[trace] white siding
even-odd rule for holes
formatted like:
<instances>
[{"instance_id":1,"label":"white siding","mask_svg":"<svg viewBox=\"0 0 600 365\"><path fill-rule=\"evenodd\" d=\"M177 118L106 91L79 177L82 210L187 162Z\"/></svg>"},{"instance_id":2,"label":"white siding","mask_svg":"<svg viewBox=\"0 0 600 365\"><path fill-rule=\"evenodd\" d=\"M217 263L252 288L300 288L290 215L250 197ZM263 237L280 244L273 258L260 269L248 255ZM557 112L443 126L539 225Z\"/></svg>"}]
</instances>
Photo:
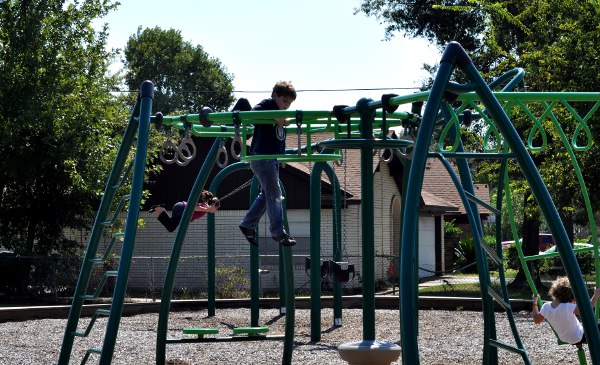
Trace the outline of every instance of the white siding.
<instances>
[{"instance_id":1,"label":"white siding","mask_svg":"<svg viewBox=\"0 0 600 365\"><path fill-rule=\"evenodd\" d=\"M128 286L132 289L147 291L163 286L167 266L176 232L170 233L156 220L156 216L147 212L141 212L140 216L146 223L138 229ZM381 172L374 173L374 239L376 280L387 280L387 272L393 256L393 237L394 227L400 225L397 215L394 221L392 201L399 193L385 163L381 167ZM206 217L190 223L183 245L174 288L178 291L206 290L206 245L207 223ZM216 216L216 245L217 267L239 267L245 269L249 283L249 245L239 231L238 225L246 211L217 211ZM308 210L295 210L289 209L287 214L291 235L297 239L298 243L294 248L295 282L297 288L309 289L309 279L304 269L304 261L309 252L310 217ZM348 209L342 210L342 260L354 265L358 274L361 270L362 240L362 227L360 205L350 205ZM261 267L269 270L268 274L261 276L262 289L276 289L278 285L278 245L268 237L268 220L266 215L258 230L261 238L259 252L261 256ZM430 216L422 216L419 220L419 266L431 270L435 269L435 233L434 218ZM332 259L332 211L328 209L321 212L321 255L324 260ZM359 279L344 285L348 288L360 286ZM430 272L420 270L420 276L432 276ZM121 247L117 244L112 252L118 255Z\"/></svg>"}]
</instances>

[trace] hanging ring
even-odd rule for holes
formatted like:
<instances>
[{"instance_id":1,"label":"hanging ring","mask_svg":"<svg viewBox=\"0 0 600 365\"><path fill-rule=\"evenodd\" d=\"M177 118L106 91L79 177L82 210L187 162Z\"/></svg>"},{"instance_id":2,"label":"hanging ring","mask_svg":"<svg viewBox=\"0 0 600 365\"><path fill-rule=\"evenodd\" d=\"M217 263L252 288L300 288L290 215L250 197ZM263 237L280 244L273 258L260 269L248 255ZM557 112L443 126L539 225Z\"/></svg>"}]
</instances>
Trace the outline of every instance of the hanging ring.
<instances>
[{"instance_id":1,"label":"hanging ring","mask_svg":"<svg viewBox=\"0 0 600 365\"><path fill-rule=\"evenodd\" d=\"M179 166L183 166L187 165L190 161L194 159L197 150L194 143L190 136L183 138L177 149L177 158L176 162Z\"/></svg>"},{"instance_id":2,"label":"hanging ring","mask_svg":"<svg viewBox=\"0 0 600 365\"><path fill-rule=\"evenodd\" d=\"M169 139L167 139L163 144L160 151L159 152L159 157L162 162L166 164L170 164L174 163L177 157L177 151L178 149L176 145Z\"/></svg>"},{"instance_id":3,"label":"hanging ring","mask_svg":"<svg viewBox=\"0 0 600 365\"><path fill-rule=\"evenodd\" d=\"M402 150L399 150L400 155L405 159L407 160L411 160L413 159L413 155L414 149L413 147L409 147L406 149L410 148L410 152L402 152Z\"/></svg>"},{"instance_id":4,"label":"hanging ring","mask_svg":"<svg viewBox=\"0 0 600 365\"><path fill-rule=\"evenodd\" d=\"M405 133L399 138L403 140L408 140L413 142L412 144L403 148L398 149L398 151L403 158L407 160L411 160L413 159L414 149L414 144L416 140L415 136L414 138L414 133Z\"/></svg>"},{"instance_id":5,"label":"hanging ring","mask_svg":"<svg viewBox=\"0 0 600 365\"><path fill-rule=\"evenodd\" d=\"M393 156L393 154L392 150L388 149L379 149L378 152L379 159L383 162L389 163L391 160ZM386 151L388 156L389 157L384 157L386 156Z\"/></svg>"},{"instance_id":6,"label":"hanging ring","mask_svg":"<svg viewBox=\"0 0 600 365\"><path fill-rule=\"evenodd\" d=\"M216 163L219 168L224 168L228 163L228 158L227 151L222 142L217 155Z\"/></svg>"},{"instance_id":7,"label":"hanging ring","mask_svg":"<svg viewBox=\"0 0 600 365\"><path fill-rule=\"evenodd\" d=\"M242 140L240 134L240 125L236 123L235 128L235 134L232 140L230 148L231 155L237 160L241 160L243 149ZM235 151L239 149L239 153Z\"/></svg>"},{"instance_id":8,"label":"hanging ring","mask_svg":"<svg viewBox=\"0 0 600 365\"><path fill-rule=\"evenodd\" d=\"M234 136L232 140L230 148L230 151L232 155L236 160L240 160L242 156L242 142L241 137L237 136ZM240 150L239 151L239 152L236 151Z\"/></svg>"}]
</instances>

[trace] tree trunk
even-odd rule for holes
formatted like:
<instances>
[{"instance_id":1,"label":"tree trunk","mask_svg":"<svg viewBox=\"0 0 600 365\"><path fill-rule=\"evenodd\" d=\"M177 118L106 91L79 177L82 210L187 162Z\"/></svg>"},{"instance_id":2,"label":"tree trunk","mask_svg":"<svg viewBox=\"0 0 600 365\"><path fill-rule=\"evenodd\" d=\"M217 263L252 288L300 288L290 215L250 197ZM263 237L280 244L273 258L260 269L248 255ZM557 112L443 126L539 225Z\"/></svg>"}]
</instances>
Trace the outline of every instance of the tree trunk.
<instances>
[{"instance_id":1,"label":"tree trunk","mask_svg":"<svg viewBox=\"0 0 600 365\"><path fill-rule=\"evenodd\" d=\"M522 234L522 248L524 256L529 256L539 254L539 236L540 220L539 211L535 210L532 214L525 214L523 221ZM512 288L523 288L527 283L525 272L522 266L520 267L515 278L508 286ZM537 269L537 265L535 261L528 261L529 270L533 277L536 287L542 284ZM530 191L524 195L523 210L525 212L532 210L529 198L532 196Z\"/></svg>"}]
</instances>

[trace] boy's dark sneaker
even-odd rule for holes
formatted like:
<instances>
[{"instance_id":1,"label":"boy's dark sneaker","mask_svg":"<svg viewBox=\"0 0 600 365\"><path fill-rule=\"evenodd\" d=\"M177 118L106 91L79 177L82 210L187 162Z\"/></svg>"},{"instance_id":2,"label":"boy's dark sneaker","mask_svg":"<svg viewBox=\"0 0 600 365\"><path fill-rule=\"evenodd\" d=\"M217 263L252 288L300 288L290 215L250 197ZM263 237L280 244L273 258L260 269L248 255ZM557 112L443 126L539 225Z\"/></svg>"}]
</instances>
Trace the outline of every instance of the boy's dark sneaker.
<instances>
[{"instance_id":1,"label":"boy's dark sneaker","mask_svg":"<svg viewBox=\"0 0 600 365\"><path fill-rule=\"evenodd\" d=\"M248 242L254 246L258 247L258 243L256 239L255 230L241 226L239 226L240 231L242 232Z\"/></svg>"},{"instance_id":2,"label":"boy's dark sneaker","mask_svg":"<svg viewBox=\"0 0 600 365\"><path fill-rule=\"evenodd\" d=\"M285 232L281 234L276 236L272 236L273 239L283 246L293 246L296 244L296 240L290 236L290 235Z\"/></svg>"}]
</instances>

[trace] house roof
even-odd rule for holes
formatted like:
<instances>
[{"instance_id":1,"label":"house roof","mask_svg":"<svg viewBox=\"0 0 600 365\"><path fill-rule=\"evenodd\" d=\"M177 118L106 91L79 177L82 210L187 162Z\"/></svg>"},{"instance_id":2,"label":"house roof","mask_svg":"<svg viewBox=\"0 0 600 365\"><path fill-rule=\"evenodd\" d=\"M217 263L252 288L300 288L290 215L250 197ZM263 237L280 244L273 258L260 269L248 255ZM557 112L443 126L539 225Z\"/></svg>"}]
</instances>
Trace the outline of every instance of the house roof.
<instances>
[{"instance_id":1,"label":"house roof","mask_svg":"<svg viewBox=\"0 0 600 365\"><path fill-rule=\"evenodd\" d=\"M432 158L427 160L426 168L421 196L424 210L432 212L443 212L449 214L465 214L466 211L450 176L440 161ZM349 200L361 200L361 151L357 149L342 150L343 158L342 165L332 164L343 190L350 194ZM486 184L475 184L475 194L484 201L489 202L489 190ZM313 164L304 162L293 162L287 164L309 175ZM298 145L298 139L292 128L288 131L286 143L288 148L293 148ZM312 143L332 138L332 134L313 134ZM373 156L373 174L377 171L382 161L376 152ZM301 134L301 146L306 145L306 134ZM329 185L327 177L323 174L322 181ZM485 214L490 212L486 210L481 211ZM397 187L401 190L401 186Z\"/></svg>"},{"instance_id":2,"label":"house roof","mask_svg":"<svg viewBox=\"0 0 600 365\"><path fill-rule=\"evenodd\" d=\"M450 213L461 214L467 214L459 194L450 175L440 160L436 158L428 158L426 164L426 168L423 183L423 190L434 194L437 199L441 199L458 208L457 210ZM474 187L476 196L483 201L489 203L489 188L487 184L475 184ZM480 209L480 213L490 213L486 208Z\"/></svg>"}]
</instances>

